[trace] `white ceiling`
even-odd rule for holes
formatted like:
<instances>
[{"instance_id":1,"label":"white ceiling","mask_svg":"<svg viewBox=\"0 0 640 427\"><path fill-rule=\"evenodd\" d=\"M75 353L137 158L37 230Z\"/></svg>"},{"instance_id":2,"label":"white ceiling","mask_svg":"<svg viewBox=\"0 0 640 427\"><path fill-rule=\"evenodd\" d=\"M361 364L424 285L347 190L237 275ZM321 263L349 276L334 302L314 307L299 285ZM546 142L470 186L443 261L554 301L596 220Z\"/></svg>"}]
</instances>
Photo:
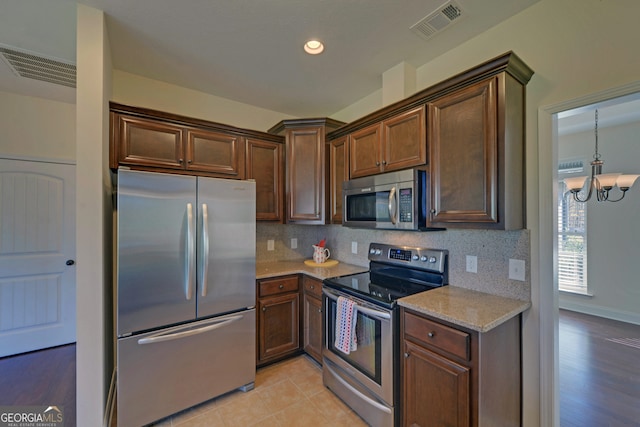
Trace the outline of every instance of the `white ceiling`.
<instances>
[{"instance_id":1,"label":"white ceiling","mask_svg":"<svg viewBox=\"0 0 640 427\"><path fill-rule=\"evenodd\" d=\"M79 0L78 2L105 11L114 68L282 113L300 117L329 116L382 87L382 73L404 61L416 67L421 65L532 5L539 0L455 0L462 10L463 16L427 41L410 30L411 26L445 4L446 0L103 0ZM0 45L28 51L44 57L75 62L76 4L68 0L0 0ZM0 90L72 102L75 98L75 90L15 76L4 62L0 60ZM305 40L314 37L325 42L325 52L315 57L304 54L302 47Z\"/></svg>"}]
</instances>

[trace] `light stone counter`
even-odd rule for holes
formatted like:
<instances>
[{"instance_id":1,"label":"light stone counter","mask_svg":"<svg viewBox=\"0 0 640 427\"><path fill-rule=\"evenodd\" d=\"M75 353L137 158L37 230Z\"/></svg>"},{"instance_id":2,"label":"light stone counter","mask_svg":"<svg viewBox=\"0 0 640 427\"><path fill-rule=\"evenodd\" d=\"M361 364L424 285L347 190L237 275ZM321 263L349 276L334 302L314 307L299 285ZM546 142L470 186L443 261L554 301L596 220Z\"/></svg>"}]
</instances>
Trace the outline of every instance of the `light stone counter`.
<instances>
[{"instance_id":1,"label":"light stone counter","mask_svg":"<svg viewBox=\"0 0 640 427\"><path fill-rule=\"evenodd\" d=\"M286 275L293 274L305 274L320 280L328 278L363 272L368 271L368 267L357 266L340 262L336 265L331 267L311 267L304 264L304 258L297 260L278 261L268 262L258 262L256 265L256 278L261 279Z\"/></svg>"},{"instance_id":2,"label":"light stone counter","mask_svg":"<svg viewBox=\"0 0 640 427\"><path fill-rule=\"evenodd\" d=\"M530 302L498 296L449 285L399 299L397 304L423 314L483 333L490 330L532 307Z\"/></svg>"}]
</instances>

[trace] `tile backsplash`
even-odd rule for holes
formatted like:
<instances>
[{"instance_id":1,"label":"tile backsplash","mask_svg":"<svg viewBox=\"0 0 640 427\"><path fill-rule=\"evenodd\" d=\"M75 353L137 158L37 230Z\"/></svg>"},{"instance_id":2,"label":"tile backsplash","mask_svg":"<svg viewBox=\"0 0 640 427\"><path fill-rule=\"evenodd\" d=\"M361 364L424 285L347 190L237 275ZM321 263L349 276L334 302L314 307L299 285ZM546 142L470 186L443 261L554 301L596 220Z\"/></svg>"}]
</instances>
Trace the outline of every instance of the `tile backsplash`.
<instances>
[{"instance_id":1,"label":"tile backsplash","mask_svg":"<svg viewBox=\"0 0 640 427\"><path fill-rule=\"evenodd\" d=\"M528 230L508 231L478 230L450 230L431 232L412 232L354 229L337 225L316 226L271 224L257 222L257 262L303 259L311 259L313 249L312 245L326 237L326 246L331 250L331 258L347 263L362 266L368 266L367 252L371 242L445 249L449 250L449 284L456 286L522 300L530 301L530 238ZM525 260L525 282L509 279L509 259ZM466 272L466 255L477 256L477 273ZM291 238L297 239L297 249L291 249ZM274 250L268 251L268 240L274 240ZM357 254L352 253L352 242L357 242Z\"/></svg>"}]
</instances>

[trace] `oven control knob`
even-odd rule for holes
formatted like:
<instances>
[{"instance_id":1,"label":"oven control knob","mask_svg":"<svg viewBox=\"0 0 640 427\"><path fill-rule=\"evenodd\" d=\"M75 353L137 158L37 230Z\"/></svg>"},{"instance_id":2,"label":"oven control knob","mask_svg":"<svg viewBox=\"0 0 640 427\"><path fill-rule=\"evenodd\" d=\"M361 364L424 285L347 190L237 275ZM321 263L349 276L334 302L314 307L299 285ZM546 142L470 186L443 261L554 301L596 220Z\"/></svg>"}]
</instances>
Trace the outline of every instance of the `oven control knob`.
<instances>
[{"instance_id":1,"label":"oven control knob","mask_svg":"<svg viewBox=\"0 0 640 427\"><path fill-rule=\"evenodd\" d=\"M420 259L422 262L426 262L428 259L427 257L423 255L423 256L420 257Z\"/></svg>"},{"instance_id":2,"label":"oven control knob","mask_svg":"<svg viewBox=\"0 0 640 427\"><path fill-rule=\"evenodd\" d=\"M435 256L431 256L430 258L429 256L429 263L435 263L437 259L436 258Z\"/></svg>"},{"instance_id":3,"label":"oven control knob","mask_svg":"<svg viewBox=\"0 0 640 427\"><path fill-rule=\"evenodd\" d=\"M381 255L381 250L379 249L375 249L375 255Z\"/></svg>"},{"instance_id":4,"label":"oven control knob","mask_svg":"<svg viewBox=\"0 0 640 427\"><path fill-rule=\"evenodd\" d=\"M419 256L417 255L413 255L412 258L412 260L417 261L419 260Z\"/></svg>"},{"instance_id":5,"label":"oven control knob","mask_svg":"<svg viewBox=\"0 0 640 427\"><path fill-rule=\"evenodd\" d=\"M369 252L369 253L373 255L374 254L376 253L376 249L375 248L371 248Z\"/></svg>"}]
</instances>

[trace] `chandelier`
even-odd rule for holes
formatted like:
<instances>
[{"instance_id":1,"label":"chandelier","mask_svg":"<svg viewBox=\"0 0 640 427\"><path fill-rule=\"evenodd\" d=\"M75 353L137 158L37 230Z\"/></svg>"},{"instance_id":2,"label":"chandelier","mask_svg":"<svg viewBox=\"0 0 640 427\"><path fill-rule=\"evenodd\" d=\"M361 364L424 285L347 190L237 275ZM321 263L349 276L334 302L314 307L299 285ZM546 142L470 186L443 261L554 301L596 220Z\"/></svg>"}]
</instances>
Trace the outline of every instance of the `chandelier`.
<instances>
[{"instance_id":1,"label":"chandelier","mask_svg":"<svg viewBox=\"0 0 640 427\"><path fill-rule=\"evenodd\" d=\"M591 199L592 195L595 193L597 201L602 201L617 202L623 199L626 193L640 175L614 173L602 174L602 168L604 161L600 159L600 155L598 151L598 111L596 108L595 115L595 152L593 156L594 160L590 162L591 166L591 177L584 176L565 178L564 181L568 189L572 194L575 201L580 202L586 202ZM610 192L616 185L622 194L617 198L610 198ZM585 184L589 177L588 186L588 192L585 198L581 199L579 195Z\"/></svg>"}]
</instances>

